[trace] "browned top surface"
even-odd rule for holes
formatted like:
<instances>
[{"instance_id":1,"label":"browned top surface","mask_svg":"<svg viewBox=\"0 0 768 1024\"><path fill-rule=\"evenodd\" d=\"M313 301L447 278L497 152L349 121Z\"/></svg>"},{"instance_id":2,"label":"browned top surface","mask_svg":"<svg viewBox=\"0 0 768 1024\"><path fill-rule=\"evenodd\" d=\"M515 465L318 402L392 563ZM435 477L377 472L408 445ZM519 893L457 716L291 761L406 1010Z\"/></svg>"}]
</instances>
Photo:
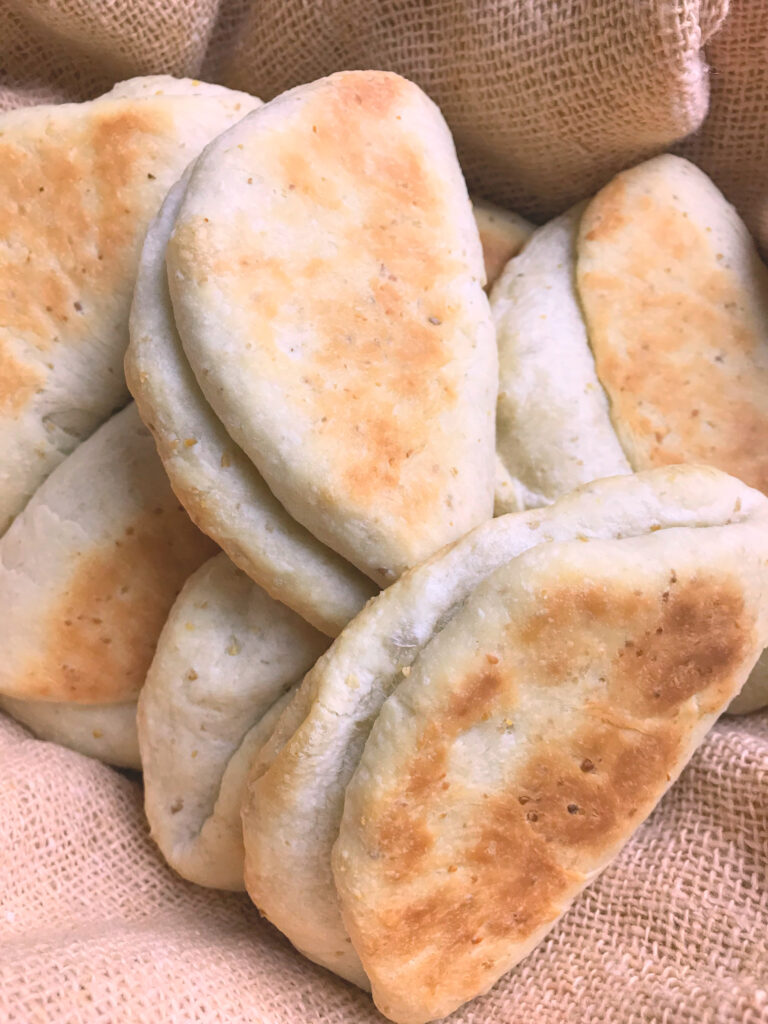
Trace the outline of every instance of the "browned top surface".
<instances>
[{"instance_id":1,"label":"browned top surface","mask_svg":"<svg viewBox=\"0 0 768 1024\"><path fill-rule=\"evenodd\" d=\"M150 210L146 209L146 193L155 193L150 168L164 137L172 134L173 122L162 106L116 102L82 108L66 107L37 118L32 111L25 122L16 117L9 127L0 119L0 221L3 225L0 254L0 412L13 416L23 410L36 390L44 385L62 348L79 346L86 340L103 341L117 330L122 338L127 325L103 320L119 295L129 295L129 280Z\"/></svg>"},{"instance_id":2,"label":"browned top surface","mask_svg":"<svg viewBox=\"0 0 768 1024\"><path fill-rule=\"evenodd\" d=\"M696 213L684 201L690 184L681 179L678 192L652 183L641 189L638 169L620 176L598 194L584 213L579 247L578 282L598 374L611 402L611 415L634 470L691 461L715 465L768 494L768 276L744 230L743 239L733 233L728 252L723 243L723 230L713 226L722 218L725 201L719 197L720 210L709 196Z\"/></svg>"},{"instance_id":3,"label":"browned top surface","mask_svg":"<svg viewBox=\"0 0 768 1024\"><path fill-rule=\"evenodd\" d=\"M755 608L747 605L741 580L726 568L698 569L685 551L677 562L646 569L626 561L613 579L610 566L598 566L593 579L584 578L584 564L545 565L526 580L527 593L513 582L483 596L483 617L468 616L464 639L455 633L434 651L408 722L389 741L375 732L363 758L378 758L369 787L356 779L350 788L340 843L357 827L349 890L341 887L346 924L373 984L379 1007L399 1020L424 1020L443 1014L484 989L516 960L515 952L562 912L571 896L643 820L691 752L691 732L701 716L725 706L754 647Z\"/></svg>"},{"instance_id":4,"label":"browned top surface","mask_svg":"<svg viewBox=\"0 0 768 1024\"><path fill-rule=\"evenodd\" d=\"M431 143L436 133L434 115L414 86L394 75L338 75L306 94L301 103L277 112L265 107L246 122L251 127L227 153L225 165L238 201L230 212L219 204L207 219L205 196L188 197L168 252L196 283L214 282L208 297L222 296L221 310L234 330L202 338L209 367L245 422L244 446L256 460L264 448L261 429L271 444L283 445L286 435L302 438L282 454L302 478L311 477L321 505L341 503L356 514L391 517L390 532L415 549L422 535L442 537L462 510L454 500L470 475L461 434L486 435L490 407L478 410L462 396L466 377L472 373L478 312L468 308L467 293L472 291L465 248L470 207L444 154ZM195 330L193 300L180 289L173 301L185 304L191 332ZM482 377L488 364L487 354L476 364Z\"/></svg>"},{"instance_id":5,"label":"browned top surface","mask_svg":"<svg viewBox=\"0 0 768 1024\"><path fill-rule=\"evenodd\" d=\"M45 617L45 648L27 660L20 686L30 698L83 703L115 703L134 699L143 684L161 630L173 602L188 576L217 550L213 542L200 533L170 493L161 497L155 507L147 509L119 538L78 558L68 583L39 613Z\"/></svg>"}]
</instances>

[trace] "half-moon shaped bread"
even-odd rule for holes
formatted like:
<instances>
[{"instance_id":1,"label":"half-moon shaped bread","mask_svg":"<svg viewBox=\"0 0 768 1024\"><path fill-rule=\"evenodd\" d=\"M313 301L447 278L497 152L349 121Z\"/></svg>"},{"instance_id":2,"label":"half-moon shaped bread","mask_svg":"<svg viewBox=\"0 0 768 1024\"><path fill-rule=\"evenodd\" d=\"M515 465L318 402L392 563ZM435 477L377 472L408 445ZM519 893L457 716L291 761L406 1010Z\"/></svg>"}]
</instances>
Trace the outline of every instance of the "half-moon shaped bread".
<instances>
[{"instance_id":1,"label":"half-moon shaped bread","mask_svg":"<svg viewBox=\"0 0 768 1024\"><path fill-rule=\"evenodd\" d=\"M243 889L243 851L240 805L247 770L260 746L269 736L286 694L327 647L329 640L292 611L272 599L221 553L202 566L188 580L170 612L139 699L139 733L145 788L145 807L153 835L168 863L187 879L213 888Z\"/></svg>"},{"instance_id":2,"label":"half-moon shaped bread","mask_svg":"<svg viewBox=\"0 0 768 1024\"><path fill-rule=\"evenodd\" d=\"M491 520L409 573L368 604L307 675L254 764L243 808L246 887L259 908L310 958L364 987L368 977L344 924L331 865L331 850L339 835L346 791L384 702L403 685L466 604L493 620L504 601L489 591L488 603L474 604L474 594L495 571L503 572L531 548L542 552L564 542L563 574L569 578L572 548L594 553L600 574L606 570L601 561L615 548L616 570L605 586L605 605L594 602L594 614L612 608L611 629L621 630L626 618L626 638L636 644L635 622L621 569L624 550L632 552L658 538L660 544L645 547L649 568L662 579L670 549L678 542L690 569L693 545L702 579L727 580L727 587L743 587L743 604L728 604L735 630L764 615L768 501L756 491L716 470L702 467L674 467L591 483L545 508ZM716 691L724 701L737 692L755 661L765 638L762 624L751 632L737 660L727 663L728 675ZM684 615L674 635L686 657L690 643L707 648L710 622L703 614L686 625ZM547 657L566 664L570 644L581 640L575 629L550 633ZM580 654L569 670L578 681L587 657ZM463 632L467 658L477 648L471 636ZM381 781L398 782L383 763ZM537 599L546 606L547 593L536 591ZM641 579L634 602L646 591ZM559 700L553 676L552 701ZM763 591L748 589L760 581Z\"/></svg>"},{"instance_id":3,"label":"half-moon shaped bread","mask_svg":"<svg viewBox=\"0 0 768 1024\"><path fill-rule=\"evenodd\" d=\"M118 705L118 721L126 725L154 654L155 643L176 596L189 575L216 551L216 546L195 527L172 493L150 435L132 404L109 420L54 470L0 540L0 649L0 695L17 700L81 706L82 712L58 719L62 738L71 723L73 744L84 736L92 753L106 744L92 744L87 735L88 712L98 715L97 708ZM33 709L23 719L34 729L38 720L45 734L53 739L51 712L35 714ZM91 728L104 732L103 721Z\"/></svg>"},{"instance_id":4,"label":"half-moon shaped bread","mask_svg":"<svg viewBox=\"0 0 768 1024\"><path fill-rule=\"evenodd\" d=\"M122 82L106 95L87 103L22 108L0 114L0 221L4 238L0 254L0 536L49 472L103 421L129 400L121 367L128 339L128 316L142 239L166 192L205 144L260 103L256 98L218 86L161 76Z\"/></svg>"},{"instance_id":5,"label":"half-moon shaped bread","mask_svg":"<svg viewBox=\"0 0 768 1024\"><path fill-rule=\"evenodd\" d=\"M286 509L315 536L382 585L492 514L497 359L477 229L449 131L437 108L418 87L393 73L344 72L282 94L214 141L194 165L167 249L168 278L175 318L186 356L211 407Z\"/></svg>"}]
</instances>

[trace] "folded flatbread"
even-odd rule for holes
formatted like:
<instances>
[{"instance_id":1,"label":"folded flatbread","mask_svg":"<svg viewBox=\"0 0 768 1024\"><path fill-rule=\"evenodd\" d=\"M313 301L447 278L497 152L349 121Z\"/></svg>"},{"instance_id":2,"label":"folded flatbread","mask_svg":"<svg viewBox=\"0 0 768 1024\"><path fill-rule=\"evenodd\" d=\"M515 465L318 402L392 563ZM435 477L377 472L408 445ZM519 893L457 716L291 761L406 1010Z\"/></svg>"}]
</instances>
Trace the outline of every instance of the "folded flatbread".
<instances>
[{"instance_id":1,"label":"folded flatbread","mask_svg":"<svg viewBox=\"0 0 768 1024\"><path fill-rule=\"evenodd\" d=\"M254 464L276 498L312 534L380 584L388 584L403 571L492 514L497 360L477 230L449 131L438 110L414 84L387 72L345 72L287 92L253 113L207 148L192 170L165 257L174 315L187 359L208 402L231 437Z\"/></svg>"},{"instance_id":2,"label":"folded flatbread","mask_svg":"<svg viewBox=\"0 0 768 1024\"><path fill-rule=\"evenodd\" d=\"M194 526L171 491L149 433L132 404L114 416L54 470L0 540L0 648L0 696L33 704L20 717L35 730L37 721L44 736L63 741L69 733L71 745L110 760L109 735L122 735L131 722L131 711L151 661L158 636L170 608L188 575L215 552L215 545ZM36 702L50 702L51 707L77 706L70 716L36 708ZM135 737L119 741L135 752ZM12 714L22 711L21 705L6 703ZM115 760L126 761L124 753L115 752ZM114 719L113 725L104 727L106 718Z\"/></svg>"},{"instance_id":3,"label":"folded flatbread","mask_svg":"<svg viewBox=\"0 0 768 1024\"><path fill-rule=\"evenodd\" d=\"M0 268L0 535L53 468L101 423L128 401L121 365L128 339L128 314L141 244L145 231L168 189L205 144L256 106L259 101L243 93L184 79L155 76L121 83L109 93L91 102L17 109L0 115L0 221L3 233Z\"/></svg>"},{"instance_id":4,"label":"folded flatbread","mask_svg":"<svg viewBox=\"0 0 768 1024\"><path fill-rule=\"evenodd\" d=\"M620 174L593 199L535 232L522 253L509 262L491 295L500 353L499 454L510 475L521 485L518 507L551 501L577 484L626 466L635 471L661 465L692 462L715 465L768 493L768 272L738 214L701 170L681 158L665 154Z\"/></svg>"},{"instance_id":5,"label":"folded flatbread","mask_svg":"<svg viewBox=\"0 0 768 1024\"><path fill-rule=\"evenodd\" d=\"M714 465L768 494L768 272L738 214L701 170L681 158L665 154L620 174L595 197L535 232L521 253L510 261L490 295L499 346L500 382L497 418L497 513L546 504L580 483L606 475L686 462ZM733 710L744 711L760 706L768 697L768 659L759 663Z\"/></svg>"},{"instance_id":6,"label":"folded flatbread","mask_svg":"<svg viewBox=\"0 0 768 1024\"><path fill-rule=\"evenodd\" d=\"M261 745L268 738L284 704L286 694L327 647L329 640L294 613L271 598L221 553L192 574L170 612L140 696L138 722L145 790L145 806L153 836L169 864L188 880L220 889L243 889L243 849L240 807L247 769Z\"/></svg>"},{"instance_id":7,"label":"folded flatbread","mask_svg":"<svg viewBox=\"0 0 768 1024\"><path fill-rule=\"evenodd\" d=\"M618 176L587 205L581 220L577 245L576 280L596 369L610 404L612 422L627 457L634 470L687 461L714 465L768 494L768 272L744 223L708 177L688 161L666 154Z\"/></svg>"},{"instance_id":8,"label":"folded flatbread","mask_svg":"<svg viewBox=\"0 0 768 1024\"><path fill-rule=\"evenodd\" d=\"M362 986L372 983L377 1005L396 1021L421 1021L443 1015L486 988L528 950L641 822L750 671L766 641L768 606L768 502L760 493L710 467L675 467L595 482L545 508L492 520L408 574L370 603L309 672L253 766L243 807L246 885L255 903L307 956ZM578 789L564 761L583 751L575 764L577 782L595 766L594 790ZM547 806L562 772L565 807ZM541 809L541 825L524 817L528 800ZM572 823L571 832L548 831L550 821ZM470 902L481 898L483 929Z\"/></svg>"},{"instance_id":9,"label":"folded flatbread","mask_svg":"<svg viewBox=\"0 0 768 1024\"><path fill-rule=\"evenodd\" d=\"M272 596L328 635L336 635L378 589L374 583L298 524L273 495L252 462L231 438L206 400L187 361L174 322L166 277L165 252L190 172L172 188L147 233L141 257L130 320L130 342L125 361L126 379L144 421L150 428L173 489L196 524L222 547L233 561Z\"/></svg>"},{"instance_id":10,"label":"folded flatbread","mask_svg":"<svg viewBox=\"0 0 768 1024\"><path fill-rule=\"evenodd\" d=\"M578 297L574 275L576 235L583 210L583 204L535 231L522 253L509 264L492 295L492 306L499 342L500 384L497 407L497 449L496 514L544 505L594 479L632 472L611 421L609 404L597 374Z\"/></svg>"}]
</instances>

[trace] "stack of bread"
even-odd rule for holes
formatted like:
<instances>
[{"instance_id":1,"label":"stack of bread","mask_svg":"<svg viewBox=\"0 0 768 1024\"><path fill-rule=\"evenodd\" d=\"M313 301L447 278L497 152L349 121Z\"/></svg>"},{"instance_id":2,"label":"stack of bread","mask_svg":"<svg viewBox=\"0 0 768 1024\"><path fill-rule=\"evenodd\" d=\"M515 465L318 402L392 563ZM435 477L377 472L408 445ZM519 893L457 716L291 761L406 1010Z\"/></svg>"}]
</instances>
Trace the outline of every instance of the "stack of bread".
<instances>
[{"instance_id":1,"label":"stack of bread","mask_svg":"<svg viewBox=\"0 0 768 1024\"><path fill-rule=\"evenodd\" d=\"M441 1017L488 988L532 949L650 813L720 714L768 704L768 468L768 273L736 213L700 170L666 155L623 173L593 197L541 229L469 197L444 118L418 87L392 73L343 72L285 93L268 103L220 87L162 77L131 80L91 103L16 111L0 119L5 319L0 329L1 606L0 706L41 735L117 765L142 769L151 831L168 863L187 879L216 889L246 889L256 905L307 957L366 989L390 1020L413 1024Z\"/></svg>"}]
</instances>

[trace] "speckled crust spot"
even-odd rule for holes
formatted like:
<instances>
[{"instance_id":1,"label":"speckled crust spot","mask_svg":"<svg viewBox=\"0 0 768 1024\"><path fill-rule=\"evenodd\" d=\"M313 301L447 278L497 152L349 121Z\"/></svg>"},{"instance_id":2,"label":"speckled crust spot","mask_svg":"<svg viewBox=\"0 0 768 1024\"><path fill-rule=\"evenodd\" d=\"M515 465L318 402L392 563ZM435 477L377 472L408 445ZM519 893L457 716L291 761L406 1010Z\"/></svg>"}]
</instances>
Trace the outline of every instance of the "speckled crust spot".
<instances>
[{"instance_id":1,"label":"speckled crust spot","mask_svg":"<svg viewBox=\"0 0 768 1024\"><path fill-rule=\"evenodd\" d=\"M362 823L368 855L382 865L382 873L391 886L414 884L420 873L436 874L436 884L427 886L425 895L401 901L377 914L375 931L354 932L355 946L364 963L404 963L412 958L419 963L420 983L426 989L438 990L446 964L465 973L466 984L479 988L489 967L477 962L477 977L472 979L473 966L463 962L467 948L476 952L486 937L520 937L536 922L558 916L556 899L570 879L548 849L545 836L537 837L531 823L532 816L515 790L501 797L483 800L472 817L460 823L459 850L446 862L443 850L435 850L437 834L450 808L451 791L461 784L448 780L452 746L463 733L515 702L516 683L501 664L488 671L471 667L464 679L457 679L443 717L427 724L401 779L386 802L383 816L371 815ZM387 1013L386 1001L378 1000L381 1009Z\"/></svg>"},{"instance_id":2,"label":"speckled crust spot","mask_svg":"<svg viewBox=\"0 0 768 1024\"><path fill-rule=\"evenodd\" d=\"M124 702L135 698L143 684L160 631L175 598L189 575L217 550L215 545L201 534L171 495L143 514L123 535L107 546L81 557L69 583L41 612L47 617L47 648L29 660L23 673L25 694L30 698L90 704Z\"/></svg>"},{"instance_id":3,"label":"speckled crust spot","mask_svg":"<svg viewBox=\"0 0 768 1024\"><path fill-rule=\"evenodd\" d=\"M576 542L565 559L548 561L545 548L530 554L531 570L496 575L493 589L472 597L460 634L457 618L435 641L382 713L387 724L380 734L377 722L350 789L334 865L346 924L372 984L377 1006L400 1021L421 1021L440 1016L486 988L526 950L565 909L575 893L613 855L653 807L687 759L699 721L725 707L756 646L756 609L745 602L743 581L726 567L699 569L689 553L678 570L663 561L651 571L632 572L628 561L613 579L605 549L592 577ZM393 741L395 726L406 707L402 740ZM372 767L373 749L384 759ZM354 811L356 835L347 831Z\"/></svg>"},{"instance_id":4,"label":"speckled crust spot","mask_svg":"<svg viewBox=\"0 0 768 1024\"><path fill-rule=\"evenodd\" d=\"M431 831L424 823L422 810L425 803L451 785L446 782L449 741L478 719L487 719L498 706L503 691L511 685L501 672L481 670L466 680L451 696L445 719L427 726L403 778L402 793L378 825L375 840L377 855L386 858L388 865L387 874L390 879L395 880L416 871L434 842Z\"/></svg>"},{"instance_id":5,"label":"speckled crust spot","mask_svg":"<svg viewBox=\"0 0 768 1024\"><path fill-rule=\"evenodd\" d=\"M750 638L744 627L744 600L738 587L727 588L721 579L704 574L682 582L671 571L666 588L659 594L647 594L641 589L607 590L584 583L542 594L537 609L524 623L515 623L511 630L516 643L537 646L544 671L539 676L541 684L555 686L577 678L604 653L603 641L599 635L591 645L584 641L595 624L629 634L615 653L608 682L609 705L623 707L638 715L658 715L675 709L678 704L706 689L721 676L728 683L728 666L739 661ZM710 694L715 705L720 701L720 691Z\"/></svg>"},{"instance_id":6,"label":"speckled crust spot","mask_svg":"<svg viewBox=\"0 0 768 1024\"><path fill-rule=\"evenodd\" d=\"M578 282L598 375L610 399L612 419L634 470L684 462L714 465L768 494L768 275L744 229L733 216L731 255L720 252L708 221L713 219L712 197L696 218L684 206L682 193L691 187L682 177L658 186L659 176L643 187L643 165L616 178L591 201L583 217L577 266ZM718 197L720 217L726 208L725 199Z\"/></svg>"},{"instance_id":7,"label":"speckled crust spot","mask_svg":"<svg viewBox=\"0 0 768 1024\"><path fill-rule=\"evenodd\" d=\"M0 137L0 219L6 227L0 245L4 284L0 297L0 376L4 381L24 370L28 384L41 385L47 376L44 372L60 341L75 345L93 337L95 310L81 300L84 288L93 298L121 289L127 270L135 261L137 244L136 184L137 164L152 164L154 139L170 133L173 127L168 114L156 108L139 111L115 103L116 110L107 106L97 115L70 125L71 145L63 148L55 116L50 119L50 132L40 134L31 146L28 139L16 140L12 132ZM27 404L22 396L12 404L2 395L4 411L17 412Z\"/></svg>"}]
</instances>

